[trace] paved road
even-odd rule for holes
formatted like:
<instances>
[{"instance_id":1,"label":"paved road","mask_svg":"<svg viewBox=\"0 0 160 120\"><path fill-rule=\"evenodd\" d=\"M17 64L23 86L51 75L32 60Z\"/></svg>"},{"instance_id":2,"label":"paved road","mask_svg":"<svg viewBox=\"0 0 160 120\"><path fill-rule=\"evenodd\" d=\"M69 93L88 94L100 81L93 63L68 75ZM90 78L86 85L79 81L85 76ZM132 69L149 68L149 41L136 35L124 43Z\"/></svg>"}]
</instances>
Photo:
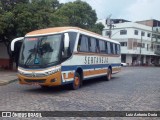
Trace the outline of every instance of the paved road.
<instances>
[{"instance_id":1,"label":"paved road","mask_svg":"<svg viewBox=\"0 0 160 120\"><path fill-rule=\"evenodd\" d=\"M4 86L0 86L0 111L9 111L13 110L22 111L32 110L41 111L67 110L71 110L76 111L76 110L103 111L109 110L114 111L135 111L146 110L151 111L153 110L160 111L160 68L150 67L127 67L122 69L121 73L115 75L111 81L104 81L102 78L90 81L85 82L81 89L75 91L66 89L65 87L59 87L53 88L46 90L42 89L38 86L32 86L20 85L16 82Z\"/></svg>"}]
</instances>

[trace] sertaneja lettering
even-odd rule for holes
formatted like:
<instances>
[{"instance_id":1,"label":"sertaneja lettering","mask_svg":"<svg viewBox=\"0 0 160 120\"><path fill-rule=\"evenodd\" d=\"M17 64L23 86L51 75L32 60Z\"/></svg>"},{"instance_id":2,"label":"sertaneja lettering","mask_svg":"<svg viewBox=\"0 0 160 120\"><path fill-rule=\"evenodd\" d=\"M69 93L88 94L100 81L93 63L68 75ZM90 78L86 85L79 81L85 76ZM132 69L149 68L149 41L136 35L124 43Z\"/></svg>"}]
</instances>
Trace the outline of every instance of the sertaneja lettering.
<instances>
[{"instance_id":1,"label":"sertaneja lettering","mask_svg":"<svg viewBox=\"0 0 160 120\"><path fill-rule=\"evenodd\" d=\"M106 57L95 57L85 56L84 63L85 64L104 64L108 63L108 58Z\"/></svg>"},{"instance_id":2,"label":"sertaneja lettering","mask_svg":"<svg viewBox=\"0 0 160 120\"><path fill-rule=\"evenodd\" d=\"M88 64L90 64L90 57L88 57Z\"/></svg>"},{"instance_id":3,"label":"sertaneja lettering","mask_svg":"<svg viewBox=\"0 0 160 120\"><path fill-rule=\"evenodd\" d=\"M85 56L85 60L84 64L87 64L87 56Z\"/></svg>"},{"instance_id":4,"label":"sertaneja lettering","mask_svg":"<svg viewBox=\"0 0 160 120\"><path fill-rule=\"evenodd\" d=\"M91 64L93 64L93 57L91 57Z\"/></svg>"}]
</instances>

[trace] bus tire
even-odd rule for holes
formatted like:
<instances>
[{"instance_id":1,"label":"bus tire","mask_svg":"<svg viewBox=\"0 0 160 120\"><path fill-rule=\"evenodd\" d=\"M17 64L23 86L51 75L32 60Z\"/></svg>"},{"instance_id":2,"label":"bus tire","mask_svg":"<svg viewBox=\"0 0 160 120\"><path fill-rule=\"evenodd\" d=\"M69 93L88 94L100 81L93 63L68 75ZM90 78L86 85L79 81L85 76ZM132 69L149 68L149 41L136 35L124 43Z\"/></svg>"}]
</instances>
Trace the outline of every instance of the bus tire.
<instances>
[{"instance_id":1,"label":"bus tire","mask_svg":"<svg viewBox=\"0 0 160 120\"><path fill-rule=\"evenodd\" d=\"M71 85L71 89L73 90L75 90L79 89L81 85L81 81L79 73L76 72L75 74L73 83Z\"/></svg>"},{"instance_id":2,"label":"bus tire","mask_svg":"<svg viewBox=\"0 0 160 120\"><path fill-rule=\"evenodd\" d=\"M109 67L107 74L107 81L111 80L112 76L111 73L111 69Z\"/></svg>"}]
</instances>

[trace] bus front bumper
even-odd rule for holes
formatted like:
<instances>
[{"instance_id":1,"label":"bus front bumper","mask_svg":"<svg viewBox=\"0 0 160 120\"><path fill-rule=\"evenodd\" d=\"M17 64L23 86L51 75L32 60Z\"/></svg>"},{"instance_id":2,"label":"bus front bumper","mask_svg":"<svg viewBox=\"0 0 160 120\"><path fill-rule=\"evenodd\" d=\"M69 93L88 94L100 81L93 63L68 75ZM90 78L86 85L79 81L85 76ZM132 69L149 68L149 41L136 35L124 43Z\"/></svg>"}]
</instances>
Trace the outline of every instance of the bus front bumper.
<instances>
[{"instance_id":1,"label":"bus front bumper","mask_svg":"<svg viewBox=\"0 0 160 120\"><path fill-rule=\"evenodd\" d=\"M62 81L61 83L61 72L60 71L55 73L54 74L42 77L27 77L23 75L19 74L18 73L19 83L22 84L35 85L50 86L56 86L61 85Z\"/></svg>"}]
</instances>

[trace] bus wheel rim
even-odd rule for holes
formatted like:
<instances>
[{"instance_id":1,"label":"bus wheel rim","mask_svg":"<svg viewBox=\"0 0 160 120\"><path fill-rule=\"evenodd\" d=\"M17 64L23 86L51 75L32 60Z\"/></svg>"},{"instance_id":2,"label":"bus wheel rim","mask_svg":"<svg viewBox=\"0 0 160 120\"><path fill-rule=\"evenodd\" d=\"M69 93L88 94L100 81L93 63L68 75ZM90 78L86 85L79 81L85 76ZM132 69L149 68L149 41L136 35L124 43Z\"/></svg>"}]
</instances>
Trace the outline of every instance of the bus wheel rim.
<instances>
[{"instance_id":1,"label":"bus wheel rim","mask_svg":"<svg viewBox=\"0 0 160 120\"><path fill-rule=\"evenodd\" d=\"M111 79L111 74L109 74L109 79Z\"/></svg>"},{"instance_id":2,"label":"bus wheel rim","mask_svg":"<svg viewBox=\"0 0 160 120\"><path fill-rule=\"evenodd\" d=\"M111 79L111 75L110 70L108 74L108 79Z\"/></svg>"},{"instance_id":3,"label":"bus wheel rim","mask_svg":"<svg viewBox=\"0 0 160 120\"><path fill-rule=\"evenodd\" d=\"M74 81L75 85L75 86L79 86L80 81L79 78L80 77L75 77L75 83Z\"/></svg>"}]
</instances>

